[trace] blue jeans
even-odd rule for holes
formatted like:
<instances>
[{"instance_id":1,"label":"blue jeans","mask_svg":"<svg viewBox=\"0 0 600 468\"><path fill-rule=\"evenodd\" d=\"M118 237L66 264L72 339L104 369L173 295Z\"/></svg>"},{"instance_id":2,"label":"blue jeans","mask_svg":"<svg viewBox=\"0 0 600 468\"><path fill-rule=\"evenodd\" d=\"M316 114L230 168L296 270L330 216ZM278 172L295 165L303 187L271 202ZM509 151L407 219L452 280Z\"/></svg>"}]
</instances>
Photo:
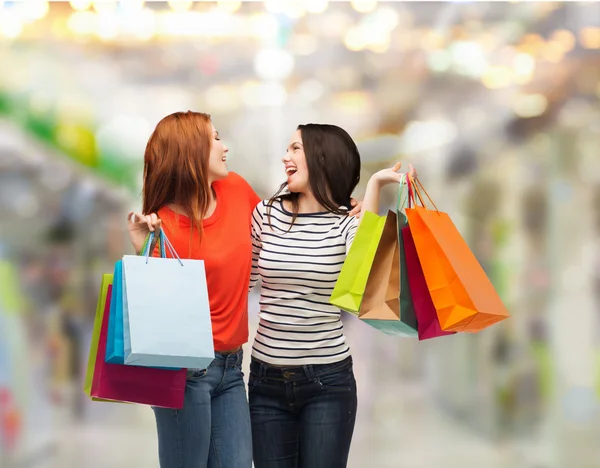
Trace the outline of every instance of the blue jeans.
<instances>
[{"instance_id":1,"label":"blue jeans","mask_svg":"<svg viewBox=\"0 0 600 468\"><path fill-rule=\"evenodd\" d=\"M303 366L283 368L272 367L253 358L250 365L249 388L249 399L252 429L253 451L255 468L346 468L355 423L357 404L357 393L351 358L332 364Z\"/></svg>"},{"instance_id":2,"label":"blue jeans","mask_svg":"<svg viewBox=\"0 0 600 468\"><path fill-rule=\"evenodd\" d=\"M215 353L215 358L206 370L188 370L188 375L183 409L178 410L154 407L157 424L160 468L252 468L252 454L251 431L248 405L241 367L243 354L241 350L236 353L228 354Z\"/></svg>"}]
</instances>

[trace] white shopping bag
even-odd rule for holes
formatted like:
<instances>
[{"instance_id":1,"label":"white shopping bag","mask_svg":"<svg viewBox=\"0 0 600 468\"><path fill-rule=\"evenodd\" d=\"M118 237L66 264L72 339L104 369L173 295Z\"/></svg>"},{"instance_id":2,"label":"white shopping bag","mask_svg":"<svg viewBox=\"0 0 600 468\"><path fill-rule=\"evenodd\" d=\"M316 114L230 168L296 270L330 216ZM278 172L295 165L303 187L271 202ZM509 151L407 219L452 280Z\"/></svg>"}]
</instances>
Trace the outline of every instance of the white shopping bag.
<instances>
[{"instance_id":1,"label":"white shopping bag","mask_svg":"<svg viewBox=\"0 0 600 468\"><path fill-rule=\"evenodd\" d=\"M161 248L162 258L149 257L151 238L145 256L123 256L123 320L124 356L126 365L151 367L190 368L206 369L214 358L214 349L210 311L204 263L202 260L180 260L168 241L161 230L161 243L169 249L175 258L164 258L166 248Z\"/></svg>"}]
</instances>

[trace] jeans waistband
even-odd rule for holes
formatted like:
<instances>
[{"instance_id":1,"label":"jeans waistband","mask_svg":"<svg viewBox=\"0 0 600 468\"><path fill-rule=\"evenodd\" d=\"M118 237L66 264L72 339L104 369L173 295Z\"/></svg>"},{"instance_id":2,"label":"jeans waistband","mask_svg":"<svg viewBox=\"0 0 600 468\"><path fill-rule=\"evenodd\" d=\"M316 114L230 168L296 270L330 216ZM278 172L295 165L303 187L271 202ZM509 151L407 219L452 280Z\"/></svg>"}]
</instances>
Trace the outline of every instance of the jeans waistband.
<instances>
[{"instance_id":1,"label":"jeans waistband","mask_svg":"<svg viewBox=\"0 0 600 468\"><path fill-rule=\"evenodd\" d=\"M234 353L224 353L215 351L215 358L211 364L212 366L229 367L233 367L240 366L243 361L243 350L241 349Z\"/></svg>"},{"instance_id":2,"label":"jeans waistband","mask_svg":"<svg viewBox=\"0 0 600 468\"><path fill-rule=\"evenodd\" d=\"M313 364L298 366L280 367L276 367L252 357L250 365L250 371L259 377L260 380L272 380L287 381L291 382L305 380L313 380L317 377L335 372L344 368L352 368L352 357L350 356L343 360L329 364Z\"/></svg>"}]
</instances>

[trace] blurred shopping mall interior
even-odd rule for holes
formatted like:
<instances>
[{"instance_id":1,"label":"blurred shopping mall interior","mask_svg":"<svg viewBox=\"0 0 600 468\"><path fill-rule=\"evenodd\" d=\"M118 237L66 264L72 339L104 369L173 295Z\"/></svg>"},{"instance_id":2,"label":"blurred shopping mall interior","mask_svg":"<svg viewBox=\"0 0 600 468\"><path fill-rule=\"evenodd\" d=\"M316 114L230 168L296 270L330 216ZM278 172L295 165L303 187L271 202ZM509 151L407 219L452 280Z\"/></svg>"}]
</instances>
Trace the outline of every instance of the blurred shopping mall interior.
<instances>
[{"instance_id":1,"label":"blurred shopping mall interior","mask_svg":"<svg viewBox=\"0 0 600 468\"><path fill-rule=\"evenodd\" d=\"M364 163L356 198L362 198L369 175L398 161L417 166L420 179L439 209L448 213L489 275L512 317L477 334L459 334L426 341L388 336L345 313L344 324L355 362L359 409L349 468L590 468L600 466L600 37L600 2L348 1L307 0L215 1L74 0L67 2L0 0L0 467L14 468L104 468L159 467L154 418L149 407L89 401L82 388L101 278L122 255L133 253L127 236L126 213L140 209L144 145L157 122L168 113L190 109L209 113L229 150L228 167L246 178L261 197L268 197L284 179L281 158L298 123L333 123L346 129L357 142ZM258 299L253 292L250 311L251 338L256 330Z\"/></svg>"}]
</instances>

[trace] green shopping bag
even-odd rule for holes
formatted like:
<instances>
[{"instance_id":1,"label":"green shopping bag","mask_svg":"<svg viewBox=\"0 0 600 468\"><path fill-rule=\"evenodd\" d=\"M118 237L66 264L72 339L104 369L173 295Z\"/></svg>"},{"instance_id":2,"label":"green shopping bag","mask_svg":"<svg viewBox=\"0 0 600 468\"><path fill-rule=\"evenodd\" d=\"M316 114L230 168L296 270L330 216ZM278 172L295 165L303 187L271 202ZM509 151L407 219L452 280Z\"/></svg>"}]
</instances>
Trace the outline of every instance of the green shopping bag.
<instances>
[{"instance_id":1,"label":"green shopping bag","mask_svg":"<svg viewBox=\"0 0 600 468\"><path fill-rule=\"evenodd\" d=\"M358 315L368 278L387 217L366 211L363 215L352 245L343 265L329 302L343 310Z\"/></svg>"},{"instance_id":2,"label":"green shopping bag","mask_svg":"<svg viewBox=\"0 0 600 468\"><path fill-rule=\"evenodd\" d=\"M103 320L107 297L109 286L113 281L113 274L103 274L97 306L92 336L84 385L84 391L88 397L90 396L94 373L95 365L99 344L100 333ZM107 401L101 399L91 398L95 401Z\"/></svg>"},{"instance_id":3,"label":"green shopping bag","mask_svg":"<svg viewBox=\"0 0 600 468\"><path fill-rule=\"evenodd\" d=\"M370 271L358 317L364 322L386 334L413 337L417 336L417 322L408 280L402 229L408 225L407 219L403 212L406 199L405 192L406 182L404 174L400 182L395 209L389 211L383 232Z\"/></svg>"}]
</instances>

